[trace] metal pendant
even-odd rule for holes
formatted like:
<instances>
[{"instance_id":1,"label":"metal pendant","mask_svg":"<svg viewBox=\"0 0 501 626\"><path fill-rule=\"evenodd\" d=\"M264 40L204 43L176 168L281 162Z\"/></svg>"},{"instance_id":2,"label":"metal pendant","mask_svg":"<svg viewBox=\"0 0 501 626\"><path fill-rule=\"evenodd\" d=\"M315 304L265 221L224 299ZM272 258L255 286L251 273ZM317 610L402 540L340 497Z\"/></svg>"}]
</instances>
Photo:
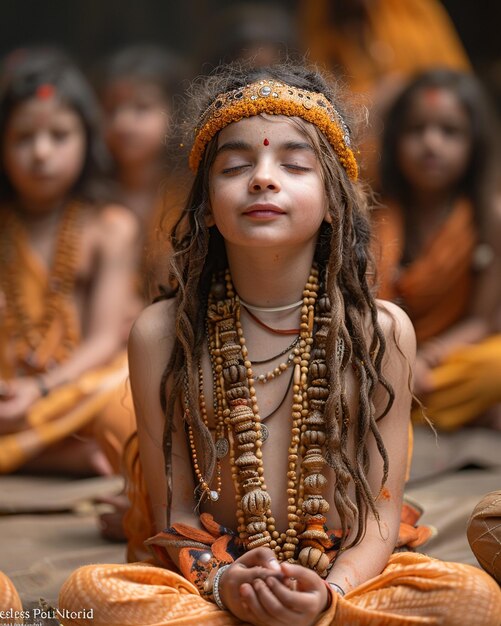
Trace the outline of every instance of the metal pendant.
<instances>
[{"instance_id":1,"label":"metal pendant","mask_svg":"<svg viewBox=\"0 0 501 626\"><path fill-rule=\"evenodd\" d=\"M261 434L261 440L263 443L268 439L269 435L269 430L265 424L263 423L260 424Z\"/></svg>"},{"instance_id":2,"label":"metal pendant","mask_svg":"<svg viewBox=\"0 0 501 626\"><path fill-rule=\"evenodd\" d=\"M227 438L223 437L218 439L215 443L216 453L217 458L220 459L224 458L228 453L229 451L229 442Z\"/></svg>"}]
</instances>

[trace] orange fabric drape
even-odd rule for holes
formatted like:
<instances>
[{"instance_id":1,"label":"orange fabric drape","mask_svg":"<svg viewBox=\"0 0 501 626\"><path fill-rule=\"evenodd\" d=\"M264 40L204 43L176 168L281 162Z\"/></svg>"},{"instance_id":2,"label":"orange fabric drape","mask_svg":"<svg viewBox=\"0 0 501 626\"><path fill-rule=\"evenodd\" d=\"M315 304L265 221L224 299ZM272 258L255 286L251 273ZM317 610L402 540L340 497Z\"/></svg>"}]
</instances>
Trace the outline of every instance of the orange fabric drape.
<instances>
[{"instance_id":1,"label":"orange fabric drape","mask_svg":"<svg viewBox=\"0 0 501 626\"><path fill-rule=\"evenodd\" d=\"M418 258L406 267L399 267L404 241L403 222L401 209L395 205L379 210L374 220L375 234L375 250L378 273L378 296L398 303L405 309L414 324L418 343L426 340L442 332L458 321L465 315L472 293L472 269L473 255L477 240L472 208L468 201L460 200L441 227L424 248Z\"/></svg>"},{"instance_id":2,"label":"orange fabric drape","mask_svg":"<svg viewBox=\"0 0 501 626\"><path fill-rule=\"evenodd\" d=\"M331 607L319 616L315 626L340 626L346 624L362 626L458 626L498 626L501 613L501 589L489 575L469 565L441 562L420 554L399 553L391 556L383 572L342 597L334 594ZM71 611L93 610L93 626L190 626L196 625L217 626L236 626L244 623L226 611L221 611L213 603L202 598L194 585L178 574L164 568L139 563L128 565L91 565L78 569L63 586L59 598L59 608L70 616L62 619L63 626L82 626L85 620L71 617Z\"/></svg>"},{"instance_id":3,"label":"orange fabric drape","mask_svg":"<svg viewBox=\"0 0 501 626\"><path fill-rule=\"evenodd\" d=\"M449 17L439 2L435 0L376 0L366 3L367 17L365 40L363 46L350 32L339 29L329 19L329 0L302 0L300 7L300 25L303 30L303 41L313 61L323 64L332 70L343 69L349 88L355 92L369 92L382 77L394 74L407 77L435 66L466 70L470 68L466 54Z\"/></svg>"}]
</instances>

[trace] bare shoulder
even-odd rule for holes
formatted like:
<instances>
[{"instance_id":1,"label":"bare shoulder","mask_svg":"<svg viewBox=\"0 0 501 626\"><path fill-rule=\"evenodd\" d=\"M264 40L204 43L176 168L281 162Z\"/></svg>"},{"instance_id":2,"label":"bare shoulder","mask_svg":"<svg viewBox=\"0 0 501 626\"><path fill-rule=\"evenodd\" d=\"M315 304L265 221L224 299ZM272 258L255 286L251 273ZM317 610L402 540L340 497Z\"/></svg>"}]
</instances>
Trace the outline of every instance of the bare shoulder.
<instances>
[{"instance_id":1,"label":"bare shoulder","mask_svg":"<svg viewBox=\"0 0 501 626\"><path fill-rule=\"evenodd\" d=\"M109 204L101 208L97 214L97 225L104 237L113 236L114 240L131 241L137 237L139 232L139 224L135 216L129 210L122 206L114 204Z\"/></svg>"},{"instance_id":2,"label":"bare shoulder","mask_svg":"<svg viewBox=\"0 0 501 626\"><path fill-rule=\"evenodd\" d=\"M386 341L387 353L391 356L396 350L410 362L414 361L416 350L416 340L414 328L411 321L406 313L398 306L390 301L382 300L377 300L378 320Z\"/></svg>"},{"instance_id":3,"label":"bare shoulder","mask_svg":"<svg viewBox=\"0 0 501 626\"><path fill-rule=\"evenodd\" d=\"M131 330L129 338L129 352L139 346L154 349L163 344L173 339L175 319L175 299L169 299L160 301L150 305L143 310L134 323Z\"/></svg>"}]
</instances>

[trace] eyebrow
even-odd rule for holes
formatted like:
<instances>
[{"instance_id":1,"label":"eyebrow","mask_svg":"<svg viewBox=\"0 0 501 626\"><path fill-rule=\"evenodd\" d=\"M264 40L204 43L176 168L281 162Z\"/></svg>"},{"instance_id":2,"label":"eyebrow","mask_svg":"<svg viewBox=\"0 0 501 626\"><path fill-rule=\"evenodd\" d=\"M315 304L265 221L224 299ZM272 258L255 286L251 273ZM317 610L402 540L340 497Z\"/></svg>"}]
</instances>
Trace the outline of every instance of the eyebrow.
<instances>
[{"instance_id":1,"label":"eyebrow","mask_svg":"<svg viewBox=\"0 0 501 626\"><path fill-rule=\"evenodd\" d=\"M314 149L309 143L305 142L289 141L279 146L283 149L291 151L294 150L307 150L311 152L315 153Z\"/></svg>"},{"instance_id":2,"label":"eyebrow","mask_svg":"<svg viewBox=\"0 0 501 626\"><path fill-rule=\"evenodd\" d=\"M225 143L219 147L216 152L216 156L224 152L231 151L249 151L253 148L249 143L242 141L231 141L226 143ZM279 145L279 149L288 151L299 150L306 150L315 153L314 149L308 142L291 141L287 141Z\"/></svg>"},{"instance_id":3,"label":"eyebrow","mask_svg":"<svg viewBox=\"0 0 501 626\"><path fill-rule=\"evenodd\" d=\"M231 141L219 146L216 152L216 156L224 152L231 151L251 151L251 145L245 142L241 141Z\"/></svg>"}]
</instances>

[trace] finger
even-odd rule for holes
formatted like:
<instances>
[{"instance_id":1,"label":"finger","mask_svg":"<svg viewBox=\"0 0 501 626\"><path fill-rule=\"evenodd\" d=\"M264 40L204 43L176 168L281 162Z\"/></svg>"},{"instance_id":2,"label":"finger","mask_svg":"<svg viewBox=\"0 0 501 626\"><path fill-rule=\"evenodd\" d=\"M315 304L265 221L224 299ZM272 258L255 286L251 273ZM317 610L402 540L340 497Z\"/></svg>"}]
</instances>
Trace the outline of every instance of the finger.
<instances>
[{"instance_id":1,"label":"finger","mask_svg":"<svg viewBox=\"0 0 501 626\"><path fill-rule=\"evenodd\" d=\"M298 581L297 589L303 591L317 591L323 583L321 579L316 572L300 565L298 565L287 563L282 563L281 568L284 575L288 578L294 578Z\"/></svg>"},{"instance_id":2,"label":"finger","mask_svg":"<svg viewBox=\"0 0 501 626\"><path fill-rule=\"evenodd\" d=\"M259 566L247 567L244 564L239 567L232 567L231 572L231 579L234 585L238 586L244 583L248 583L252 584L256 579L265 579L272 576L276 576L281 579L283 575L281 571L277 574L267 568Z\"/></svg>"},{"instance_id":3,"label":"finger","mask_svg":"<svg viewBox=\"0 0 501 626\"><path fill-rule=\"evenodd\" d=\"M242 605L247 608L248 617L247 620L256 625L261 623L264 624L270 623L272 620L271 616L266 614L259 601L256 593L252 585L247 583L240 586L240 596Z\"/></svg>"},{"instance_id":4,"label":"finger","mask_svg":"<svg viewBox=\"0 0 501 626\"><path fill-rule=\"evenodd\" d=\"M275 554L270 548L256 548L251 550L238 559L238 561L248 567L257 566L265 567L277 573L281 571Z\"/></svg>"},{"instance_id":5,"label":"finger","mask_svg":"<svg viewBox=\"0 0 501 626\"><path fill-rule=\"evenodd\" d=\"M279 597L275 594L270 585L267 584L267 581L257 580L253 586L258 600L264 612L273 617L276 622L289 625L294 624L298 617L298 612L290 609L280 601ZM282 587L284 586L275 579L270 578L277 587Z\"/></svg>"},{"instance_id":6,"label":"finger","mask_svg":"<svg viewBox=\"0 0 501 626\"><path fill-rule=\"evenodd\" d=\"M295 591L289 589L286 585L271 577L270 577L265 581L270 590L284 608L284 610L289 610L293 616L294 613L306 613L312 610L316 603L315 597L313 592Z\"/></svg>"}]
</instances>

